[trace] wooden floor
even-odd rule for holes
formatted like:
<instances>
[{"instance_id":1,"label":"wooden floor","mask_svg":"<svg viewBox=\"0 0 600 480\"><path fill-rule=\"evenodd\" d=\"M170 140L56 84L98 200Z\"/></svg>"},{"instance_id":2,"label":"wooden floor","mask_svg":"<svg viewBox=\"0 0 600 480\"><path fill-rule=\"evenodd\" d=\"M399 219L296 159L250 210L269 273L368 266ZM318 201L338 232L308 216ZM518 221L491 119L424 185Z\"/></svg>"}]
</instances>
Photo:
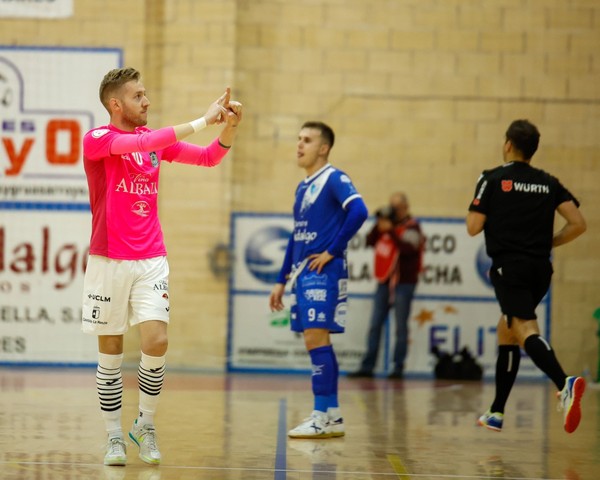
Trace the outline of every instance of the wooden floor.
<instances>
[{"instance_id":1,"label":"wooden floor","mask_svg":"<svg viewBox=\"0 0 600 480\"><path fill-rule=\"evenodd\" d=\"M309 413L312 406L309 378L303 375L196 374L168 372L157 416L157 432L164 463L159 467L149 467L138 458L136 445L128 445L127 467L103 467L104 428L97 403L94 369L48 369L0 368L0 479L60 480L101 479L113 480L264 479L412 479L425 480L490 478L600 480L600 390L589 385L583 400L584 417L578 430L569 436L562 430L562 414L557 412L553 388L546 382L518 382L509 401L503 432L497 433L475 426L476 417L486 409L493 396L493 383L471 383L453 384L417 379L398 381L340 379L340 398L346 423L346 437L316 441L287 439L285 433ZM127 429L137 413L137 390L135 372L125 372L123 428Z\"/></svg>"}]
</instances>

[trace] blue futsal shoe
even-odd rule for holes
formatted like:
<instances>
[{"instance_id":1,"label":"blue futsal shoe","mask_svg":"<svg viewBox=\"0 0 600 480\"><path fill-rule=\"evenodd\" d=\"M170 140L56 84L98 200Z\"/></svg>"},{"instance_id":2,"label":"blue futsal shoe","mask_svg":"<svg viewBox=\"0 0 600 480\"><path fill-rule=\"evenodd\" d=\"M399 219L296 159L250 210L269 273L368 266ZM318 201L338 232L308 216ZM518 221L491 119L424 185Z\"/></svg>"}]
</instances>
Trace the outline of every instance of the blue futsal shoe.
<instances>
[{"instance_id":1,"label":"blue futsal shoe","mask_svg":"<svg viewBox=\"0 0 600 480\"><path fill-rule=\"evenodd\" d=\"M502 430L503 420L503 413L495 412L493 413L488 410L486 413L479 417L477 423L479 426L483 426L490 430L499 432Z\"/></svg>"}]
</instances>

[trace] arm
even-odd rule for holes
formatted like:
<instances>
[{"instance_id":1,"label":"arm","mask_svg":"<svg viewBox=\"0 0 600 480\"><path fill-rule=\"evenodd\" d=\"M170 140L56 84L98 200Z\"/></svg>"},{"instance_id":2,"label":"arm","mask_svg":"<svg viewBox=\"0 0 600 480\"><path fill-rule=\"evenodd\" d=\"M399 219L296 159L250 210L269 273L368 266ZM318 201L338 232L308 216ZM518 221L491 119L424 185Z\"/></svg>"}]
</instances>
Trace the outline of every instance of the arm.
<instances>
[{"instance_id":1,"label":"arm","mask_svg":"<svg viewBox=\"0 0 600 480\"><path fill-rule=\"evenodd\" d=\"M466 223L467 231L470 236L474 236L480 233L483 229L486 221L489 202L492 189L488 187L487 171L484 171L478 179L474 197L469 207L469 211L466 218Z\"/></svg>"},{"instance_id":2,"label":"arm","mask_svg":"<svg viewBox=\"0 0 600 480\"><path fill-rule=\"evenodd\" d=\"M294 238L292 233L289 240L287 245L283 263L277 278L277 282L284 285L286 284L288 275L291 273L293 260Z\"/></svg>"},{"instance_id":3,"label":"arm","mask_svg":"<svg viewBox=\"0 0 600 480\"><path fill-rule=\"evenodd\" d=\"M292 233L288 242L282 267L277 278L277 282L273 288L269 300L269 304L271 311L281 311L284 307L282 300L285 289L285 285L287 281L287 277L291 271L292 267L294 242Z\"/></svg>"},{"instance_id":4,"label":"arm","mask_svg":"<svg viewBox=\"0 0 600 480\"><path fill-rule=\"evenodd\" d=\"M475 211L469 211L467 215L466 220L467 231L470 236L474 236L478 234L483 230L485 223L486 219L486 215Z\"/></svg>"},{"instance_id":5,"label":"arm","mask_svg":"<svg viewBox=\"0 0 600 480\"><path fill-rule=\"evenodd\" d=\"M227 116L227 125L224 130L226 130L231 122L229 118L231 116L238 118L238 114L234 113L233 108L228 111L230 104L238 102L230 102L230 89L228 87L223 95L210 105L204 116L191 122L181 124L171 127L165 127L151 132L147 132L137 135L120 135L113 140L110 146L110 155L117 155L134 152L150 152L156 150L161 150L194 133L209 125L222 122L222 117ZM239 117L241 117L241 103L239 109Z\"/></svg>"},{"instance_id":6,"label":"arm","mask_svg":"<svg viewBox=\"0 0 600 480\"><path fill-rule=\"evenodd\" d=\"M341 256L346 248L349 241L358 231L368 216L368 210L362 198L358 197L346 205L348 210L344 221L333 243L328 247L327 251L334 256Z\"/></svg>"},{"instance_id":7,"label":"arm","mask_svg":"<svg viewBox=\"0 0 600 480\"><path fill-rule=\"evenodd\" d=\"M319 254L314 254L308 257L312 259L308 266L309 270L317 270L317 273L320 273L325 264L337 256L341 256L346 248L349 241L358 231L368 216L368 210L361 197L356 197L347 205L348 211L344 221L336 237L327 250Z\"/></svg>"},{"instance_id":8,"label":"arm","mask_svg":"<svg viewBox=\"0 0 600 480\"><path fill-rule=\"evenodd\" d=\"M200 146L185 142L178 142L164 150L162 158L165 160L181 163L200 166L211 167L218 165L229 151L229 149L222 146L216 138L208 147Z\"/></svg>"},{"instance_id":9,"label":"arm","mask_svg":"<svg viewBox=\"0 0 600 480\"><path fill-rule=\"evenodd\" d=\"M563 245L573 240L585 232L587 228L585 220L580 211L572 200L561 203L557 208L557 211L567 222L562 229L555 233L553 240L553 247Z\"/></svg>"}]
</instances>

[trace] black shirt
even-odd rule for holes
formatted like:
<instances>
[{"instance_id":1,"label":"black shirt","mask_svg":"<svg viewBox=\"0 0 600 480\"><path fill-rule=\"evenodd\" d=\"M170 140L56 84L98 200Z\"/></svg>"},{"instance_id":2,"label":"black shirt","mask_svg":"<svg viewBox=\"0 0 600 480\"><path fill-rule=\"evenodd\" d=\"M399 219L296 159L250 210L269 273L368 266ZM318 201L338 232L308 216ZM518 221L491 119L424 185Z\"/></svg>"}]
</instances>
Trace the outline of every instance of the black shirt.
<instances>
[{"instance_id":1,"label":"black shirt","mask_svg":"<svg viewBox=\"0 0 600 480\"><path fill-rule=\"evenodd\" d=\"M493 260L528 257L549 258L551 253L554 225L555 210L561 203L572 200L579 207L579 203L558 179L542 170L532 167L528 162L509 162L494 169L483 172L477 183L475 196L468 210L486 214L486 221L484 227L487 253Z\"/></svg>"}]
</instances>

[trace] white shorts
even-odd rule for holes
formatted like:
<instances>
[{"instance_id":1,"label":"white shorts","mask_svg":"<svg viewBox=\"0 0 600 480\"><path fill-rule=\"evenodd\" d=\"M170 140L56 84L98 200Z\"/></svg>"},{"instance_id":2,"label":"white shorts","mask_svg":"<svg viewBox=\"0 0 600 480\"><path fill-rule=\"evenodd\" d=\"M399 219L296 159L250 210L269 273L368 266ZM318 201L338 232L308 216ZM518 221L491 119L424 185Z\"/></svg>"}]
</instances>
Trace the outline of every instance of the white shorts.
<instances>
[{"instance_id":1,"label":"white shorts","mask_svg":"<svg viewBox=\"0 0 600 480\"><path fill-rule=\"evenodd\" d=\"M166 256L140 260L117 260L91 254L87 264L84 280L82 310L82 332L98 335L120 335L126 333L129 327L145 321L154 320L169 322L169 303L168 284L169 268Z\"/></svg>"}]
</instances>

